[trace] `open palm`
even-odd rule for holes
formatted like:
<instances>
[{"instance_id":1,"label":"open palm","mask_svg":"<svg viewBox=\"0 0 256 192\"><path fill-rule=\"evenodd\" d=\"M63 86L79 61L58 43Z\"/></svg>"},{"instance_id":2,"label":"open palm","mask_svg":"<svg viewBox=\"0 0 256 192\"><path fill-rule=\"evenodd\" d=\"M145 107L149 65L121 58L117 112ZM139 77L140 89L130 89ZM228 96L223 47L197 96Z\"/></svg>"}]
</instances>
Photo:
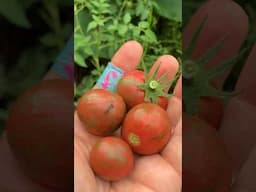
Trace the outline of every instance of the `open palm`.
<instances>
[{"instance_id":1,"label":"open palm","mask_svg":"<svg viewBox=\"0 0 256 192\"><path fill-rule=\"evenodd\" d=\"M75 192L88 192L90 191L105 192L170 192L168 191L177 192L181 191L181 156L182 152L181 145L182 141L181 136L181 82L180 79L175 89L176 96L172 97L167 110L171 124L174 129L174 134L167 145L161 153L159 154L148 156L135 156L135 165L131 174L126 178L117 182L107 182L97 177L93 172L89 165L88 160L90 150L95 143L100 137L95 136L90 134L86 131L75 113L75 147L74 151L75 159ZM133 70L139 62L142 54L142 50L141 45L134 41L130 41L123 45L117 52L112 59L112 63L128 71ZM169 73L168 80L172 79L176 73L178 68L178 62L171 56L166 55L160 57L152 67L151 72L155 70L160 63L159 76L168 71ZM117 137L120 134L116 133Z\"/></svg>"}]
</instances>

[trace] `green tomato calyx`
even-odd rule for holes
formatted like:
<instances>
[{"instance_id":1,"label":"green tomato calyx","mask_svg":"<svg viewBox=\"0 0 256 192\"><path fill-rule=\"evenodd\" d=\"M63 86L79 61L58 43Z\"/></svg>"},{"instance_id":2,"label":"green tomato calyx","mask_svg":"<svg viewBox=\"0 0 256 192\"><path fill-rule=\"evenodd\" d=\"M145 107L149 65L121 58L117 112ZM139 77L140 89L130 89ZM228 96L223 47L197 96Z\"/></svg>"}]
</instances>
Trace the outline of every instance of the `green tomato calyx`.
<instances>
[{"instance_id":1,"label":"green tomato calyx","mask_svg":"<svg viewBox=\"0 0 256 192\"><path fill-rule=\"evenodd\" d=\"M216 55L221 49L226 38L226 35L218 41L196 60L192 60L193 56L193 52L196 46L197 41L201 34L204 25L208 17L205 17L202 21L197 28L190 41L187 47L183 53L183 57L182 74L184 79L183 90L183 103L185 108L185 112L192 114L197 114L199 106L199 102L202 97L210 97L214 98L218 97L227 100L237 94L236 93L224 91L220 89L215 88L212 84L213 79L217 77L226 70L230 70L239 59L243 56L246 49L242 51L239 55L221 63L214 67L209 69L208 64Z\"/></svg>"},{"instance_id":2,"label":"green tomato calyx","mask_svg":"<svg viewBox=\"0 0 256 192\"><path fill-rule=\"evenodd\" d=\"M155 104L159 103L158 102L158 98L161 97L165 97L169 98L173 95L167 93L166 90L168 88L173 84L174 80L168 81L166 83L166 79L168 75L168 72L167 72L158 78L156 78L158 72L160 67L160 65L159 64L157 68L154 72L152 76L149 76L147 72L145 72L145 83L139 86L137 86L145 92L145 95L144 100L147 102L151 102ZM146 71L145 68L144 70Z\"/></svg>"}]
</instances>

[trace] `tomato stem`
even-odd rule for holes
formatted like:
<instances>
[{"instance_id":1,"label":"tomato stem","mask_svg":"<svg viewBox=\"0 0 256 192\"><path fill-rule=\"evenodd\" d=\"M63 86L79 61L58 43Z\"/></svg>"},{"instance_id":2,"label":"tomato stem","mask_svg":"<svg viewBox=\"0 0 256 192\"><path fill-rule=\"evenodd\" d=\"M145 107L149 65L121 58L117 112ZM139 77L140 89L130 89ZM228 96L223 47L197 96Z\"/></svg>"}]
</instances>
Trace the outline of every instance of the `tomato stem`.
<instances>
[{"instance_id":1,"label":"tomato stem","mask_svg":"<svg viewBox=\"0 0 256 192\"><path fill-rule=\"evenodd\" d=\"M188 79L192 78L197 74L198 70L199 70L197 65L194 61L188 60L186 61L184 61L183 68L183 77L187 78Z\"/></svg>"}]
</instances>

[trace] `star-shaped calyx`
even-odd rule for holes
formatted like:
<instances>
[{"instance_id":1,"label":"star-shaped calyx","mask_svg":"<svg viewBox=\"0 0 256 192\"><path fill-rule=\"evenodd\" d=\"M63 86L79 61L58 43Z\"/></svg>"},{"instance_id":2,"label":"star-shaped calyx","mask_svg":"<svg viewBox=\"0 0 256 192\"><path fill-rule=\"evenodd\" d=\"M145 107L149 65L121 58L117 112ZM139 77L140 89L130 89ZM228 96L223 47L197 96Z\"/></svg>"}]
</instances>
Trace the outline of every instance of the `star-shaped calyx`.
<instances>
[{"instance_id":1,"label":"star-shaped calyx","mask_svg":"<svg viewBox=\"0 0 256 192\"><path fill-rule=\"evenodd\" d=\"M175 80L167 81L166 83L166 79L169 73L167 72L158 78L156 78L157 74L158 74L159 70L161 64L160 63L152 75L150 76L147 71L145 67L144 66L145 76L145 83L139 86L137 86L145 92L145 96L144 100L148 102L151 102L157 104L159 96L160 97L164 97L169 98L174 94L170 94L165 91L165 90L171 86L174 81Z\"/></svg>"},{"instance_id":2,"label":"star-shaped calyx","mask_svg":"<svg viewBox=\"0 0 256 192\"><path fill-rule=\"evenodd\" d=\"M202 97L218 97L224 99L228 99L236 94L233 92L229 92L223 91L214 87L211 82L213 78L214 78L226 70L231 68L238 60L243 54L245 50L242 51L238 56L225 61L217 66L210 69L206 69L206 65L215 55L220 49L223 43L227 36L225 36L218 41L213 47L208 49L206 53L201 56L198 60L191 60L192 53L195 47L195 45L201 33L203 27L206 21L207 17L206 16L200 24L193 35L190 42L189 41L188 47L184 50L183 55L182 76L183 74L183 102L185 109L185 111L191 114L195 114L197 112L198 108L199 99Z\"/></svg>"}]
</instances>

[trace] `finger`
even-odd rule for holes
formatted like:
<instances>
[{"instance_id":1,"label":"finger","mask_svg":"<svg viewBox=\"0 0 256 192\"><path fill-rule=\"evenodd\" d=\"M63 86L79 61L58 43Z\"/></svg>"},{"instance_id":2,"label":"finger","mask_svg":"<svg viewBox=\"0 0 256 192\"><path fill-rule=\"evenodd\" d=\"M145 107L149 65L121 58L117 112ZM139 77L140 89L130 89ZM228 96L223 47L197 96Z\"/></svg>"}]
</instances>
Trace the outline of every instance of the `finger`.
<instances>
[{"instance_id":1,"label":"finger","mask_svg":"<svg viewBox=\"0 0 256 192\"><path fill-rule=\"evenodd\" d=\"M250 154L249 158L247 160L243 166L233 186L233 192L245 192L243 191L250 192L255 192L256 190L255 176L256 168L255 164L256 160L256 145L254 145L254 147Z\"/></svg>"},{"instance_id":2,"label":"finger","mask_svg":"<svg viewBox=\"0 0 256 192\"><path fill-rule=\"evenodd\" d=\"M210 61L207 66L212 67L216 66L229 59L233 58L238 52L247 35L248 31L248 17L245 12L238 4L233 1L227 0L217 1L211 0L202 5L193 16L189 22L186 26L183 33L183 44L185 49L187 47L192 36L204 18L207 16L207 19L196 44L193 50L192 57L191 59L197 59L206 53L208 49L212 47L220 40L225 36L228 36L223 43L221 48L216 54ZM224 81L228 74L228 72L226 72L214 79L214 83L217 87L221 87Z\"/></svg>"},{"instance_id":3,"label":"finger","mask_svg":"<svg viewBox=\"0 0 256 192\"><path fill-rule=\"evenodd\" d=\"M84 153L83 148L84 150L84 146L79 143L78 139L77 138L74 142L74 183L74 191L77 192L96 191L97 191L97 185L95 177L93 172L89 166L88 159ZM85 185L81 185L81 183L85 183Z\"/></svg>"},{"instance_id":4,"label":"finger","mask_svg":"<svg viewBox=\"0 0 256 192\"><path fill-rule=\"evenodd\" d=\"M128 41L120 47L118 51L116 52L111 61L112 62L110 63L119 68L125 73L131 71L135 69L139 63L143 52L143 48L142 48L141 44L136 41ZM116 80L112 86L111 84L111 87L106 86L104 89L114 90L115 89L114 85L121 77L114 79ZM95 85L94 88L100 88L100 86L99 85L103 82L100 82L100 84ZM99 80L101 81L101 77ZM105 78L106 77L102 78L105 79Z\"/></svg>"},{"instance_id":5,"label":"finger","mask_svg":"<svg viewBox=\"0 0 256 192\"><path fill-rule=\"evenodd\" d=\"M142 48L141 44L136 41L129 41L127 42L119 48L119 49L115 54L112 59L112 64L122 69L126 72L127 72L131 71L135 69L139 63L143 52L143 48Z\"/></svg>"},{"instance_id":6,"label":"finger","mask_svg":"<svg viewBox=\"0 0 256 192\"><path fill-rule=\"evenodd\" d=\"M173 79L176 74L178 70L179 64L176 58L170 55L164 55L160 57L159 57L155 63L150 70L149 75L151 75L155 72L159 65L159 70L156 76L156 79L160 78L163 75L167 72L168 74L166 78L165 78L163 82L165 83ZM169 92L168 91L170 87L169 87L164 90L167 92Z\"/></svg>"},{"instance_id":7,"label":"finger","mask_svg":"<svg viewBox=\"0 0 256 192\"><path fill-rule=\"evenodd\" d=\"M174 94L177 98L182 99L182 75L177 82L177 83L174 90Z\"/></svg>"},{"instance_id":8,"label":"finger","mask_svg":"<svg viewBox=\"0 0 256 192\"><path fill-rule=\"evenodd\" d=\"M245 100L249 103L256 105L256 92L255 87L256 83L256 79L255 75L256 71L256 67L255 63L256 57L256 44L255 44L252 49L247 60L245 65L240 74L240 76L235 89L241 93L237 96L243 100Z\"/></svg>"},{"instance_id":9,"label":"finger","mask_svg":"<svg viewBox=\"0 0 256 192\"><path fill-rule=\"evenodd\" d=\"M181 117L175 128L175 130L173 136L171 137L169 142L161 154L164 159L173 167L180 176L182 175L182 122Z\"/></svg>"}]
</instances>

